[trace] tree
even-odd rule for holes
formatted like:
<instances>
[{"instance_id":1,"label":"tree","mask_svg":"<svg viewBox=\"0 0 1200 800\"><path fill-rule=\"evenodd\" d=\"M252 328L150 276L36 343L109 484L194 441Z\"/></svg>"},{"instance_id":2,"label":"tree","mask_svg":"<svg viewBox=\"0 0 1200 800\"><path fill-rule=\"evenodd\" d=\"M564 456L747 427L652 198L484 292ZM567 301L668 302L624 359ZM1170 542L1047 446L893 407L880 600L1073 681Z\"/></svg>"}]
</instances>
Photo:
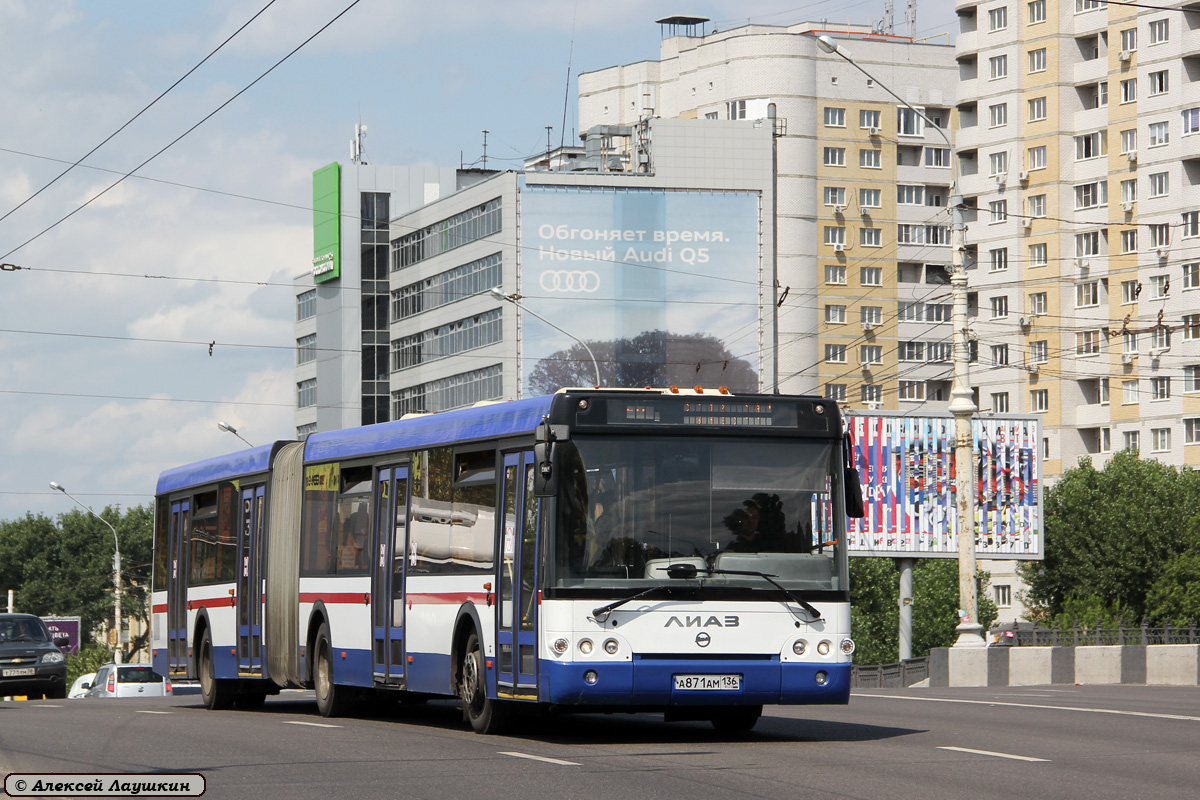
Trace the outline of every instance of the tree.
<instances>
[{"instance_id":1,"label":"tree","mask_svg":"<svg viewBox=\"0 0 1200 800\"><path fill-rule=\"evenodd\" d=\"M112 594L113 533L105 524L84 511L73 510L60 516L57 523L41 514L10 521L0 521L0 587L15 589L19 610L44 616L81 616L81 639L87 643L100 625L112 619ZM152 530L152 512L148 506L136 506L123 512L107 507L100 515L116 528L122 556L123 617L134 616L146 622ZM143 633L123 649L127 658L147 643Z\"/></svg>"},{"instance_id":2,"label":"tree","mask_svg":"<svg viewBox=\"0 0 1200 800\"><path fill-rule=\"evenodd\" d=\"M609 387L678 386L725 386L736 392L753 392L758 390L758 375L748 362L733 355L718 338L705 334L676 334L660 330L644 332L634 337L588 343L599 367L602 384ZM530 375L530 391L535 394L548 394L568 386L593 386L596 379L596 371L591 358L581 343L538 360Z\"/></svg>"},{"instance_id":3,"label":"tree","mask_svg":"<svg viewBox=\"0 0 1200 800\"><path fill-rule=\"evenodd\" d=\"M1152 624L1161 625L1168 619L1180 624L1192 620L1200 620L1200 544L1193 544L1189 549L1171 559L1165 566L1161 575L1151 589L1147 597L1148 615Z\"/></svg>"},{"instance_id":4,"label":"tree","mask_svg":"<svg viewBox=\"0 0 1200 800\"><path fill-rule=\"evenodd\" d=\"M1045 559L1022 566L1021 572L1029 587L1028 598L1035 615L1073 625L1072 614L1084 613L1091 616L1078 621L1114 620L1123 615L1131 619L1155 615L1154 604L1182 596L1169 590L1168 566L1190 546L1199 544L1195 514L1200 504L1200 474L1190 469L1178 470L1154 460L1141 460L1135 452L1119 452L1098 472L1085 457L1045 494ZM1187 572L1189 563L1186 559L1175 566L1174 581ZM1152 587L1161 586L1161 590L1150 599Z\"/></svg>"}]
</instances>

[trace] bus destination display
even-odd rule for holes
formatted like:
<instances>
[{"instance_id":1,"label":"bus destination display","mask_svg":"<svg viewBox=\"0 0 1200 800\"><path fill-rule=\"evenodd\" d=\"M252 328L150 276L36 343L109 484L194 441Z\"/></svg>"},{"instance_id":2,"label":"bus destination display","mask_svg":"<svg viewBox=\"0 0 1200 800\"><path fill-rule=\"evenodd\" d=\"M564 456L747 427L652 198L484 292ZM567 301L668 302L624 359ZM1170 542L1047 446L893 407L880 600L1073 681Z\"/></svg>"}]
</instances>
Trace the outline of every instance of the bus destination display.
<instances>
[{"instance_id":1,"label":"bus destination display","mask_svg":"<svg viewBox=\"0 0 1200 800\"><path fill-rule=\"evenodd\" d=\"M797 423L797 411L795 405L764 402L740 402L736 401L688 399L678 402L662 402L638 400L608 402L608 423L637 423L716 427L795 427Z\"/></svg>"}]
</instances>

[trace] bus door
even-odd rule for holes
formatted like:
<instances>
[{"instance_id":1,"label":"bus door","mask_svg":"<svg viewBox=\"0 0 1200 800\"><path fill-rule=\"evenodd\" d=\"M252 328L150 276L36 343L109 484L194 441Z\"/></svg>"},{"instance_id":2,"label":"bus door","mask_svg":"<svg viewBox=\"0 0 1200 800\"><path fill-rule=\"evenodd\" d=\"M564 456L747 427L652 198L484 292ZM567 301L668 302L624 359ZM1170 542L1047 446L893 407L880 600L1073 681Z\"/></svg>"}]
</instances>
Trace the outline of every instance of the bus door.
<instances>
[{"instance_id":1,"label":"bus door","mask_svg":"<svg viewBox=\"0 0 1200 800\"><path fill-rule=\"evenodd\" d=\"M262 628L261 538L264 524L264 486L243 488L241 502L241 522L239 542L239 566L237 592L238 660L238 673L262 674Z\"/></svg>"},{"instance_id":2,"label":"bus door","mask_svg":"<svg viewBox=\"0 0 1200 800\"><path fill-rule=\"evenodd\" d=\"M500 695L536 698L536 627L537 595L535 587L537 500L533 493L533 455L531 451L505 454L501 492L503 500L497 582L497 679Z\"/></svg>"},{"instance_id":3,"label":"bus door","mask_svg":"<svg viewBox=\"0 0 1200 800\"><path fill-rule=\"evenodd\" d=\"M382 468L378 474L375 498L376 502L375 529L373 538L372 595L373 659L375 681L404 686L404 578L408 496L408 466Z\"/></svg>"},{"instance_id":4,"label":"bus door","mask_svg":"<svg viewBox=\"0 0 1200 800\"><path fill-rule=\"evenodd\" d=\"M169 573L167 607L168 669L170 674L187 674L189 659L187 629L187 585L189 577L187 561L188 531L190 527L190 499L171 503L169 543Z\"/></svg>"}]
</instances>

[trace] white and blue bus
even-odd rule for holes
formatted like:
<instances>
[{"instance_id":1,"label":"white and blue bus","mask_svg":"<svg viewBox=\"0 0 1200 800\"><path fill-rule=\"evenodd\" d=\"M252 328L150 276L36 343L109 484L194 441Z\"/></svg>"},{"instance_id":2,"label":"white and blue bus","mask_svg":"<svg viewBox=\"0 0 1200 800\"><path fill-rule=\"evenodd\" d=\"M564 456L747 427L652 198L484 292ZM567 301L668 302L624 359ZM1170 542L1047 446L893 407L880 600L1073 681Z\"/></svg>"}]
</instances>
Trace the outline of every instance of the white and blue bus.
<instances>
[{"instance_id":1,"label":"white and blue bus","mask_svg":"<svg viewBox=\"0 0 1200 800\"><path fill-rule=\"evenodd\" d=\"M837 404L813 397L670 389L662 390L584 389L313 435L304 442L282 442L166 471L158 480L152 610L153 664L165 676L199 679L205 706L254 708L282 688L313 688L322 715L346 714L355 702L458 697L474 730L495 733L525 703L582 711L662 711L670 719L706 719L722 730L748 730L766 705L847 703L852 659L845 516L861 514L861 496Z\"/></svg>"}]
</instances>

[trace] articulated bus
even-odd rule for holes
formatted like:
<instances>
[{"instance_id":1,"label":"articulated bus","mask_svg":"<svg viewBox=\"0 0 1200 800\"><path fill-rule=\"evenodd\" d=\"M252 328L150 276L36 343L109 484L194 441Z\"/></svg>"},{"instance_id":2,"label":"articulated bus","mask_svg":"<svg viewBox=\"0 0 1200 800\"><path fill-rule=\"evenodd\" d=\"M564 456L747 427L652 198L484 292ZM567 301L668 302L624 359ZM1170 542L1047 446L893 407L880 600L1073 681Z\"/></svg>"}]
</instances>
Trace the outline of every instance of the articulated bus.
<instances>
[{"instance_id":1,"label":"articulated bus","mask_svg":"<svg viewBox=\"0 0 1200 800\"><path fill-rule=\"evenodd\" d=\"M317 434L302 442L280 442L166 471L158 479L152 605L153 664L172 679L198 679L207 708L256 708L282 688L312 688L322 716L345 714L357 703L459 698L466 719L481 733L499 732L524 705L579 711L662 711L668 719L708 720L721 731L749 730L767 704L827 704L848 702L851 660L846 515L861 515L861 496L837 404L814 396L750 395L670 388L662 390L566 389L556 394Z\"/></svg>"}]
</instances>

